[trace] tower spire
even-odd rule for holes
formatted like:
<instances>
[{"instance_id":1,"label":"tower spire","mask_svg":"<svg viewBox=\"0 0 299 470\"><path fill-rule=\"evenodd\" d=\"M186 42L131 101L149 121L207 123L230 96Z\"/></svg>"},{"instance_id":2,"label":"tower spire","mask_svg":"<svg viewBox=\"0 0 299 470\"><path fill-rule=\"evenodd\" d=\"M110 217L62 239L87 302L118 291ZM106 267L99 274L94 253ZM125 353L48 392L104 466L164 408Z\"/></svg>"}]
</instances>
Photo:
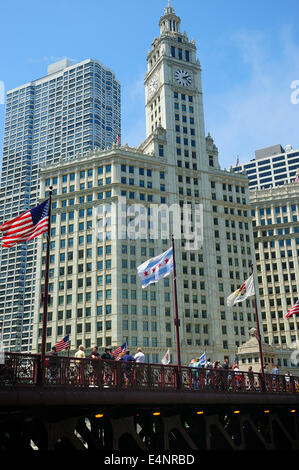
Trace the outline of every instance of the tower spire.
<instances>
[{"instance_id":1,"label":"tower spire","mask_svg":"<svg viewBox=\"0 0 299 470\"><path fill-rule=\"evenodd\" d=\"M177 16L176 16L174 8L170 5L170 0L168 0L168 5L164 9L164 14L160 19L159 23L160 29L160 34L161 34L168 31L175 32L180 32L180 25L181 19Z\"/></svg>"},{"instance_id":2,"label":"tower spire","mask_svg":"<svg viewBox=\"0 0 299 470\"><path fill-rule=\"evenodd\" d=\"M172 6L171 8L170 1L171 0L168 0L168 4L166 8L164 8L164 15L171 14L175 14L174 8Z\"/></svg>"}]
</instances>

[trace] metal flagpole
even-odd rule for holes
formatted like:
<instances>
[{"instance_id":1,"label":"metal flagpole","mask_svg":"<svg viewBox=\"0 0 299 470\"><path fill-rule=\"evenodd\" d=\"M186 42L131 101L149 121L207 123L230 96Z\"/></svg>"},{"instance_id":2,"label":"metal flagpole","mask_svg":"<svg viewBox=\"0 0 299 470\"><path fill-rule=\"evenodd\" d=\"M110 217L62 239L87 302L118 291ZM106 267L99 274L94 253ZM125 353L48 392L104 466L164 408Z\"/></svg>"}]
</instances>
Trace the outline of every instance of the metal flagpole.
<instances>
[{"instance_id":1,"label":"metal flagpole","mask_svg":"<svg viewBox=\"0 0 299 470\"><path fill-rule=\"evenodd\" d=\"M52 197L52 188L50 185L49 190L49 211L48 215L49 219L48 221L47 244L46 253L45 272L44 287L44 291L42 295L43 307L43 313L42 334L41 353L40 357L41 379L42 384L44 380L45 368L45 359L46 339L47 319L49 299L49 266L50 244L51 217Z\"/></svg>"},{"instance_id":2,"label":"metal flagpole","mask_svg":"<svg viewBox=\"0 0 299 470\"><path fill-rule=\"evenodd\" d=\"M254 303L256 319L257 331L257 336L259 347L259 354L261 365L261 370L262 378L264 381L264 367L262 350L261 337L260 333L259 320L257 308L256 297L256 293L254 296ZM251 269L253 275L253 264L251 264Z\"/></svg>"},{"instance_id":3,"label":"metal flagpole","mask_svg":"<svg viewBox=\"0 0 299 470\"><path fill-rule=\"evenodd\" d=\"M180 342L179 331L180 321L178 317L178 309L177 296L176 275L175 253L174 238L173 233L172 235L172 239L173 259L173 272L174 292L175 312L174 324L176 328L176 333L177 353L178 366L180 370L181 365L180 346Z\"/></svg>"}]
</instances>

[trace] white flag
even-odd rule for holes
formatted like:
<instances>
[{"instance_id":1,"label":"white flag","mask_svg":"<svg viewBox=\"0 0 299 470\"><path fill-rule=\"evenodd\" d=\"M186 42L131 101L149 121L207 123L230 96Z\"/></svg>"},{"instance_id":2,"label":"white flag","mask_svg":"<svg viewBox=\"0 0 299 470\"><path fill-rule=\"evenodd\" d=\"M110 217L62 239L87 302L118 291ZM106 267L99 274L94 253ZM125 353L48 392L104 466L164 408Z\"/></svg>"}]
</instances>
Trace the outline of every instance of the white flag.
<instances>
[{"instance_id":1,"label":"white flag","mask_svg":"<svg viewBox=\"0 0 299 470\"><path fill-rule=\"evenodd\" d=\"M170 350L168 349L166 353L162 359L161 362L162 364L166 365L170 363Z\"/></svg>"},{"instance_id":2,"label":"white flag","mask_svg":"<svg viewBox=\"0 0 299 470\"><path fill-rule=\"evenodd\" d=\"M142 288L146 288L149 284L157 282L161 279L168 275L173 271L173 252L172 247L166 251L156 257L150 259L141 264L137 269L141 282Z\"/></svg>"},{"instance_id":3,"label":"white flag","mask_svg":"<svg viewBox=\"0 0 299 470\"><path fill-rule=\"evenodd\" d=\"M230 307L237 303L242 302L247 299L247 298L255 295L254 282L253 274L241 285L242 286L238 289L227 298L227 306Z\"/></svg>"}]
</instances>

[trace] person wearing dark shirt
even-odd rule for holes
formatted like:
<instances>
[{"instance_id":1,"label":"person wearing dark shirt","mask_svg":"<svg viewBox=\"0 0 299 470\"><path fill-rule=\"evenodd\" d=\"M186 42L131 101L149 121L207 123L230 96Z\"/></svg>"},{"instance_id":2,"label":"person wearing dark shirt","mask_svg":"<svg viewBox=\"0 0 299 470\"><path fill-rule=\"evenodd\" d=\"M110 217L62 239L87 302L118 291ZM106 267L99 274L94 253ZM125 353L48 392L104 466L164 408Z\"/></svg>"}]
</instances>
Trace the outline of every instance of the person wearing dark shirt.
<instances>
[{"instance_id":1,"label":"person wearing dark shirt","mask_svg":"<svg viewBox=\"0 0 299 470\"><path fill-rule=\"evenodd\" d=\"M91 383L90 386L94 386L98 384L99 380L99 363L100 355L98 352L98 347L96 346L94 346L93 350L90 356L91 359L93 359L92 362L92 369L93 367L92 373L90 379L91 379Z\"/></svg>"},{"instance_id":2,"label":"person wearing dark shirt","mask_svg":"<svg viewBox=\"0 0 299 470\"><path fill-rule=\"evenodd\" d=\"M112 368L108 363L105 363L104 366L104 380L105 386L107 386L111 384L112 382L113 373ZM101 355L101 359L106 361L110 361L114 360L114 356L112 354L112 349L110 348L106 348L104 353Z\"/></svg>"},{"instance_id":3,"label":"person wearing dark shirt","mask_svg":"<svg viewBox=\"0 0 299 470\"><path fill-rule=\"evenodd\" d=\"M53 384L57 376L58 370L58 354L55 346L53 346L49 360L50 376L49 380L50 384Z\"/></svg>"},{"instance_id":4,"label":"person wearing dark shirt","mask_svg":"<svg viewBox=\"0 0 299 470\"><path fill-rule=\"evenodd\" d=\"M226 372L222 372L220 376L221 378L221 387L224 391L225 390L227 389L227 385L228 373ZM223 365L222 363L222 368L224 371L228 371L229 369L229 362L227 358L224 361Z\"/></svg>"},{"instance_id":5,"label":"person wearing dark shirt","mask_svg":"<svg viewBox=\"0 0 299 470\"><path fill-rule=\"evenodd\" d=\"M106 360L114 360L114 356L112 354L112 349L110 348L106 348L104 353L101 355L101 359Z\"/></svg>"},{"instance_id":6,"label":"person wearing dark shirt","mask_svg":"<svg viewBox=\"0 0 299 470\"><path fill-rule=\"evenodd\" d=\"M93 350L90 356L93 359L97 359L101 356L100 355L98 352L98 347L96 346L94 346Z\"/></svg>"},{"instance_id":7,"label":"person wearing dark shirt","mask_svg":"<svg viewBox=\"0 0 299 470\"><path fill-rule=\"evenodd\" d=\"M131 352L127 350L125 355L120 359L121 361L125 362L124 367L124 375L126 387L128 387L129 383L131 385L133 385L132 381L133 377L133 363L135 362L135 358L129 353Z\"/></svg>"}]
</instances>

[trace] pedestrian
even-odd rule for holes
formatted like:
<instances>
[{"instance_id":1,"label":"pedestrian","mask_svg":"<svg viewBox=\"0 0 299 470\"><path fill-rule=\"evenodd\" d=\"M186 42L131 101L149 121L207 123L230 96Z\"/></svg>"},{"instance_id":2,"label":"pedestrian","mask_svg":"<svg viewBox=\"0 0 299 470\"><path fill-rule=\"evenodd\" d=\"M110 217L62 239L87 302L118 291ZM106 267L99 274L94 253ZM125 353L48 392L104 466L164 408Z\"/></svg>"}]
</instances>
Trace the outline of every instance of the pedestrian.
<instances>
[{"instance_id":1,"label":"pedestrian","mask_svg":"<svg viewBox=\"0 0 299 470\"><path fill-rule=\"evenodd\" d=\"M220 361L218 360L216 360L213 364L212 368L214 369L218 369L221 368Z\"/></svg>"},{"instance_id":2,"label":"pedestrian","mask_svg":"<svg viewBox=\"0 0 299 470\"><path fill-rule=\"evenodd\" d=\"M109 364L110 363L106 361L114 361L114 357L112 354L112 348L106 346L105 351L101 356L101 359L105 361L104 366L104 382L106 387L112 384L113 370L112 368L113 366Z\"/></svg>"},{"instance_id":3,"label":"pedestrian","mask_svg":"<svg viewBox=\"0 0 299 470\"><path fill-rule=\"evenodd\" d=\"M94 383L89 386L95 386L99 381L99 363L100 355L98 352L98 347L96 346L94 346L91 354L90 357L92 360L92 370L91 381Z\"/></svg>"},{"instance_id":4,"label":"pedestrian","mask_svg":"<svg viewBox=\"0 0 299 470\"><path fill-rule=\"evenodd\" d=\"M241 386L242 374L240 374L240 368L239 370L237 363L233 368L236 384L236 386L237 390L239 390Z\"/></svg>"},{"instance_id":5,"label":"pedestrian","mask_svg":"<svg viewBox=\"0 0 299 470\"><path fill-rule=\"evenodd\" d=\"M84 346L81 344L78 349L78 350L75 354L75 358L79 360L75 361L77 372L77 380L78 380L80 385L83 385L84 383L84 361L81 360L85 358Z\"/></svg>"},{"instance_id":6,"label":"pedestrian","mask_svg":"<svg viewBox=\"0 0 299 470\"><path fill-rule=\"evenodd\" d=\"M137 350L137 352L134 357L134 358L136 362L137 363L144 363L145 361L145 356L142 352L142 349L139 347Z\"/></svg>"},{"instance_id":7,"label":"pedestrian","mask_svg":"<svg viewBox=\"0 0 299 470\"><path fill-rule=\"evenodd\" d=\"M290 383L290 378L292 375L288 370L285 374L285 381L288 383Z\"/></svg>"},{"instance_id":8,"label":"pedestrian","mask_svg":"<svg viewBox=\"0 0 299 470\"><path fill-rule=\"evenodd\" d=\"M211 369L213 365L210 358L208 358L206 363L205 364L205 368L207 369Z\"/></svg>"},{"instance_id":9,"label":"pedestrian","mask_svg":"<svg viewBox=\"0 0 299 470\"><path fill-rule=\"evenodd\" d=\"M136 367L136 381L139 386L144 382L144 368L145 356L140 347L137 349L137 353L134 356L135 362L139 365L137 366Z\"/></svg>"},{"instance_id":10,"label":"pedestrian","mask_svg":"<svg viewBox=\"0 0 299 470\"><path fill-rule=\"evenodd\" d=\"M272 384L273 388L278 388L278 380L279 380L278 376L279 372L278 365L277 363L272 370Z\"/></svg>"},{"instance_id":11,"label":"pedestrian","mask_svg":"<svg viewBox=\"0 0 299 470\"><path fill-rule=\"evenodd\" d=\"M202 368L202 366L199 361L199 358L196 358L194 363L193 364L192 374L193 382L194 389L199 389L199 375L200 373L198 369L201 368Z\"/></svg>"},{"instance_id":12,"label":"pedestrian","mask_svg":"<svg viewBox=\"0 0 299 470\"><path fill-rule=\"evenodd\" d=\"M223 390L227 389L228 384L227 383L228 378L228 374L227 372L229 368L229 361L227 357L226 359L225 357L224 362L222 365L223 372L221 373L222 383Z\"/></svg>"},{"instance_id":13,"label":"pedestrian","mask_svg":"<svg viewBox=\"0 0 299 470\"><path fill-rule=\"evenodd\" d=\"M217 360L213 363L212 370L211 381L213 388L214 386L217 390L221 388L221 379L219 371L216 369L221 369L220 361L218 360Z\"/></svg>"},{"instance_id":14,"label":"pedestrian","mask_svg":"<svg viewBox=\"0 0 299 470\"><path fill-rule=\"evenodd\" d=\"M49 366L50 372L49 383L52 384L56 380L58 371L58 354L55 346L53 346L51 352L49 360Z\"/></svg>"},{"instance_id":15,"label":"pedestrian","mask_svg":"<svg viewBox=\"0 0 299 470\"><path fill-rule=\"evenodd\" d=\"M249 387L251 391L255 390L254 383L254 375L251 364L248 368L248 372L247 372L249 383Z\"/></svg>"},{"instance_id":16,"label":"pedestrian","mask_svg":"<svg viewBox=\"0 0 299 470\"><path fill-rule=\"evenodd\" d=\"M106 347L108 348L105 348L105 352L101 355L101 359L106 360L114 360L114 356L112 354L112 349L110 347Z\"/></svg>"},{"instance_id":17,"label":"pedestrian","mask_svg":"<svg viewBox=\"0 0 299 470\"><path fill-rule=\"evenodd\" d=\"M204 366L206 370L207 368L206 375L206 387L209 388L210 388L210 378L211 380L210 373L211 375L210 369L212 369L213 365L213 363L211 361L210 356Z\"/></svg>"},{"instance_id":18,"label":"pedestrian","mask_svg":"<svg viewBox=\"0 0 299 470\"><path fill-rule=\"evenodd\" d=\"M78 350L75 354L75 358L85 358L84 346L81 344L78 349Z\"/></svg>"},{"instance_id":19,"label":"pedestrian","mask_svg":"<svg viewBox=\"0 0 299 470\"><path fill-rule=\"evenodd\" d=\"M227 389L229 390L231 388L232 382L233 373L232 370L232 366L229 366L228 370L227 383Z\"/></svg>"},{"instance_id":20,"label":"pedestrian","mask_svg":"<svg viewBox=\"0 0 299 470\"><path fill-rule=\"evenodd\" d=\"M132 386L133 384L133 379L132 381L133 371L133 363L135 362L135 358L131 355L129 350L127 350L125 354L125 355L119 360L124 362L124 372L125 384L127 388L129 386L129 382Z\"/></svg>"},{"instance_id":21,"label":"pedestrian","mask_svg":"<svg viewBox=\"0 0 299 470\"><path fill-rule=\"evenodd\" d=\"M90 356L93 359L99 359L100 355L98 352L98 347L96 346L94 346L93 350Z\"/></svg>"},{"instance_id":22,"label":"pedestrian","mask_svg":"<svg viewBox=\"0 0 299 470\"><path fill-rule=\"evenodd\" d=\"M285 374L285 382L286 388L289 392L290 388L291 377L292 375L288 370Z\"/></svg>"}]
</instances>

